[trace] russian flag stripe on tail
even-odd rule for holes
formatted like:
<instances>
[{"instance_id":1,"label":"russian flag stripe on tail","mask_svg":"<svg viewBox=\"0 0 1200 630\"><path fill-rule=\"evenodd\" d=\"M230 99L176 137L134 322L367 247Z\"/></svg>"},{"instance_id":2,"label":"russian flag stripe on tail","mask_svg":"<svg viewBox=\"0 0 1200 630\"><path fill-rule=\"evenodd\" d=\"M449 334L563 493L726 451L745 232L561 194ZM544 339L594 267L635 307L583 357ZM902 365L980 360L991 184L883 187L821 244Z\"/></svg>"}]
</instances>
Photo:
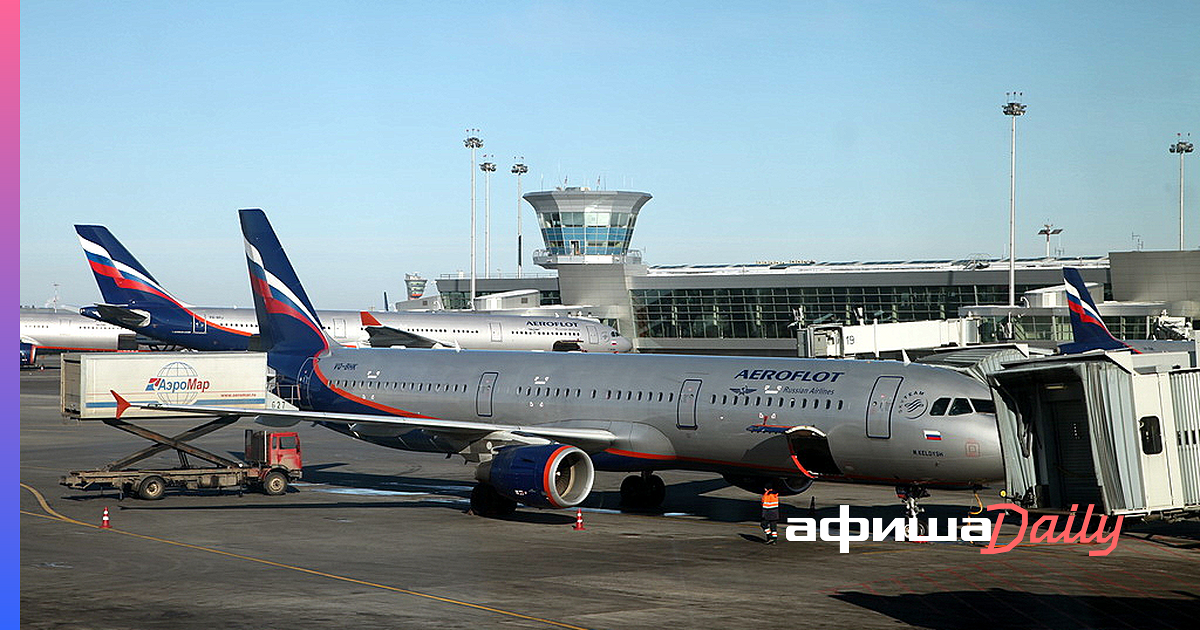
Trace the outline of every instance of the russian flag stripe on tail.
<instances>
[{"instance_id":1,"label":"russian flag stripe on tail","mask_svg":"<svg viewBox=\"0 0 1200 630\"><path fill-rule=\"evenodd\" d=\"M274 231L261 209L242 209L239 213L245 244L251 286L264 350L312 356L338 344L326 335L319 319Z\"/></svg>"},{"instance_id":2,"label":"russian flag stripe on tail","mask_svg":"<svg viewBox=\"0 0 1200 630\"><path fill-rule=\"evenodd\" d=\"M191 307L166 291L150 273L103 225L76 225L75 228L89 265L95 276L106 303L127 305L138 304L162 304L186 309Z\"/></svg>"},{"instance_id":3,"label":"russian flag stripe on tail","mask_svg":"<svg viewBox=\"0 0 1200 630\"><path fill-rule=\"evenodd\" d=\"M1122 349L1131 349L1128 345L1115 338L1105 325L1080 273L1075 268L1063 267L1063 274L1066 285L1066 292L1074 342L1060 346L1060 353L1071 354L1097 349L1111 350Z\"/></svg>"}]
</instances>

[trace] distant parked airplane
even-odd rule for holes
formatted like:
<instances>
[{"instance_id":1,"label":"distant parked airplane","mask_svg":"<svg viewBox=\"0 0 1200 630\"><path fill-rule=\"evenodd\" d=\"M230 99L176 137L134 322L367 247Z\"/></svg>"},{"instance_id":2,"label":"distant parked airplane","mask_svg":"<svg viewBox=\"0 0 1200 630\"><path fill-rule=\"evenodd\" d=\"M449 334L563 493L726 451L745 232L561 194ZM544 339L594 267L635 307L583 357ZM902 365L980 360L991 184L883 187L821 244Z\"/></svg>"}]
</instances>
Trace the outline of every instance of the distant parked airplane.
<instances>
[{"instance_id":1,"label":"distant parked airplane","mask_svg":"<svg viewBox=\"0 0 1200 630\"><path fill-rule=\"evenodd\" d=\"M125 329L85 317L74 311L43 308L20 308L20 350L22 368L35 366L39 355L69 351L137 350L136 335Z\"/></svg>"},{"instance_id":2,"label":"distant parked airplane","mask_svg":"<svg viewBox=\"0 0 1200 630\"><path fill-rule=\"evenodd\" d=\"M1196 341L1152 340L1120 340L1114 337L1104 323L1082 277L1075 268L1064 267L1063 271L1074 342L1059 345L1059 354L1075 354L1097 349L1108 350L1129 350L1135 353L1180 351L1196 351Z\"/></svg>"},{"instance_id":3,"label":"distant parked airplane","mask_svg":"<svg viewBox=\"0 0 1200 630\"><path fill-rule=\"evenodd\" d=\"M198 307L186 303L170 294L105 227L96 225L75 225L76 230L105 302L81 310L82 315L124 327L168 344L198 350L247 350L259 327L253 309ZM360 311L321 311L326 332L340 344L355 347L402 345L409 347L456 347L466 349L564 350L626 352L632 349L632 343L612 328L588 317L528 316L449 312L377 312L369 314L378 335L371 337Z\"/></svg>"}]
</instances>

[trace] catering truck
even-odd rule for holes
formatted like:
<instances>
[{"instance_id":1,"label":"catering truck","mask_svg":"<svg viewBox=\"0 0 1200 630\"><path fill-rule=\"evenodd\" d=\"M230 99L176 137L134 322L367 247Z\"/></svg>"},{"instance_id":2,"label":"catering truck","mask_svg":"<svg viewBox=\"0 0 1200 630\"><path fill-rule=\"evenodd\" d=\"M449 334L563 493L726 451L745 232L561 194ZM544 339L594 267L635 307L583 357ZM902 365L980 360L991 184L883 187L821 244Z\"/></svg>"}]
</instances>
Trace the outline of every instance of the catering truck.
<instances>
[{"instance_id":1,"label":"catering truck","mask_svg":"<svg viewBox=\"0 0 1200 630\"><path fill-rule=\"evenodd\" d=\"M204 423L170 436L144 425L162 420L170 425L195 416L134 408L128 403L217 404L243 408L295 408L270 389L265 354L235 352L227 353L98 353L64 355L60 384L62 417L71 422L100 422L154 443L97 469L70 471L59 482L72 489L93 490L113 489L148 500L160 499L170 486L185 489L258 489L269 495L284 495L290 482L302 478L302 461L299 436L294 432L245 431L243 459L233 459L196 446L192 441L238 422L243 415L204 416ZM138 469L132 465L172 450L178 455L179 466L154 465ZM130 423L130 418L146 422Z\"/></svg>"}]
</instances>

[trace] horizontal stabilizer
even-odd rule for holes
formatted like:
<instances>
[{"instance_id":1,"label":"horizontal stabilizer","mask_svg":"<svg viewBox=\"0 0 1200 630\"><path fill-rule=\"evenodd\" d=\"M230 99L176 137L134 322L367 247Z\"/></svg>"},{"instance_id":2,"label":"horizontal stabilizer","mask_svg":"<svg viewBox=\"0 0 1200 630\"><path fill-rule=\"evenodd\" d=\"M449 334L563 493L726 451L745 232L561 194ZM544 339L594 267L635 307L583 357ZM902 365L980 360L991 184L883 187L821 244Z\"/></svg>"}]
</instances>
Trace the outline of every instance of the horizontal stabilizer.
<instances>
[{"instance_id":1,"label":"horizontal stabilizer","mask_svg":"<svg viewBox=\"0 0 1200 630\"><path fill-rule=\"evenodd\" d=\"M150 314L144 311L132 309L122 306L103 304L96 304L92 307L81 309L81 314L118 326L130 329L137 329L150 324Z\"/></svg>"},{"instance_id":2,"label":"horizontal stabilizer","mask_svg":"<svg viewBox=\"0 0 1200 630\"><path fill-rule=\"evenodd\" d=\"M369 336L369 345L374 348L385 348L401 346L407 348L428 348L443 347L441 343L436 340L405 331L385 326L367 326L366 330Z\"/></svg>"}]
</instances>

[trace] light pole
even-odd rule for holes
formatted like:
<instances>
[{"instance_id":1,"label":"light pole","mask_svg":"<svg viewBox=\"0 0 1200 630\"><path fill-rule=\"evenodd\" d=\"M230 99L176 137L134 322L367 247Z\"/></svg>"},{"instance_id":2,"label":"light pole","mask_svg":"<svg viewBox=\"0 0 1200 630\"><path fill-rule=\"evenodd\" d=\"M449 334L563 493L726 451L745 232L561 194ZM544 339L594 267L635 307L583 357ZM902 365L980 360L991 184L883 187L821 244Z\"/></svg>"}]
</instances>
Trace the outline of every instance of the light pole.
<instances>
[{"instance_id":1,"label":"light pole","mask_svg":"<svg viewBox=\"0 0 1200 630\"><path fill-rule=\"evenodd\" d=\"M485 176L485 277L490 277L490 177L491 173L496 171L496 164L489 160L495 156L485 154L483 157L485 161L480 164L480 170L484 172Z\"/></svg>"},{"instance_id":2,"label":"light pole","mask_svg":"<svg viewBox=\"0 0 1200 630\"><path fill-rule=\"evenodd\" d=\"M1024 94L1020 92L1007 92L1008 102L1001 108L1004 114L1011 117L1010 181L1010 208L1009 253L1010 257L1009 264L1009 306L1015 306L1015 156L1016 118L1026 112L1026 106L1016 100Z\"/></svg>"},{"instance_id":3,"label":"light pole","mask_svg":"<svg viewBox=\"0 0 1200 630\"><path fill-rule=\"evenodd\" d=\"M1050 236L1059 234L1064 230L1061 228L1057 228L1050 224L1044 224L1042 229L1038 231L1038 234L1046 236L1046 249L1045 258L1050 259Z\"/></svg>"},{"instance_id":4,"label":"light pole","mask_svg":"<svg viewBox=\"0 0 1200 630\"><path fill-rule=\"evenodd\" d=\"M470 168L471 176L471 210L470 263L471 269L469 309L473 309L476 295L476 205L475 197L476 193L475 167L476 161L476 150L483 147L483 141L478 137L479 129L467 129L468 136L464 141L464 146L471 149L471 164Z\"/></svg>"},{"instance_id":5,"label":"light pole","mask_svg":"<svg viewBox=\"0 0 1200 630\"><path fill-rule=\"evenodd\" d=\"M512 166L511 172L517 176L517 204L516 208L517 228L517 278L522 277L523 252L522 247L522 236L521 205L522 197L521 176L528 172L528 168L523 162L523 156L519 156L515 158L518 162Z\"/></svg>"},{"instance_id":6,"label":"light pole","mask_svg":"<svg viewBox=\"0 0 1200 630\"><path fill-rule=\"evenodd\" d=\"M1185 247L1184 216L1184 163L1183 158L1185 154L1194 152L1194 145L1189 141L1185 141L1181 134L1177 134L1178 141L1169 147L1169 152L1179 154L1179 204L1180 208L1179 221L1179 250L1183 251ZM1188 137L1190 140L1190 133Z\"/></svg>"}]
</instances>

